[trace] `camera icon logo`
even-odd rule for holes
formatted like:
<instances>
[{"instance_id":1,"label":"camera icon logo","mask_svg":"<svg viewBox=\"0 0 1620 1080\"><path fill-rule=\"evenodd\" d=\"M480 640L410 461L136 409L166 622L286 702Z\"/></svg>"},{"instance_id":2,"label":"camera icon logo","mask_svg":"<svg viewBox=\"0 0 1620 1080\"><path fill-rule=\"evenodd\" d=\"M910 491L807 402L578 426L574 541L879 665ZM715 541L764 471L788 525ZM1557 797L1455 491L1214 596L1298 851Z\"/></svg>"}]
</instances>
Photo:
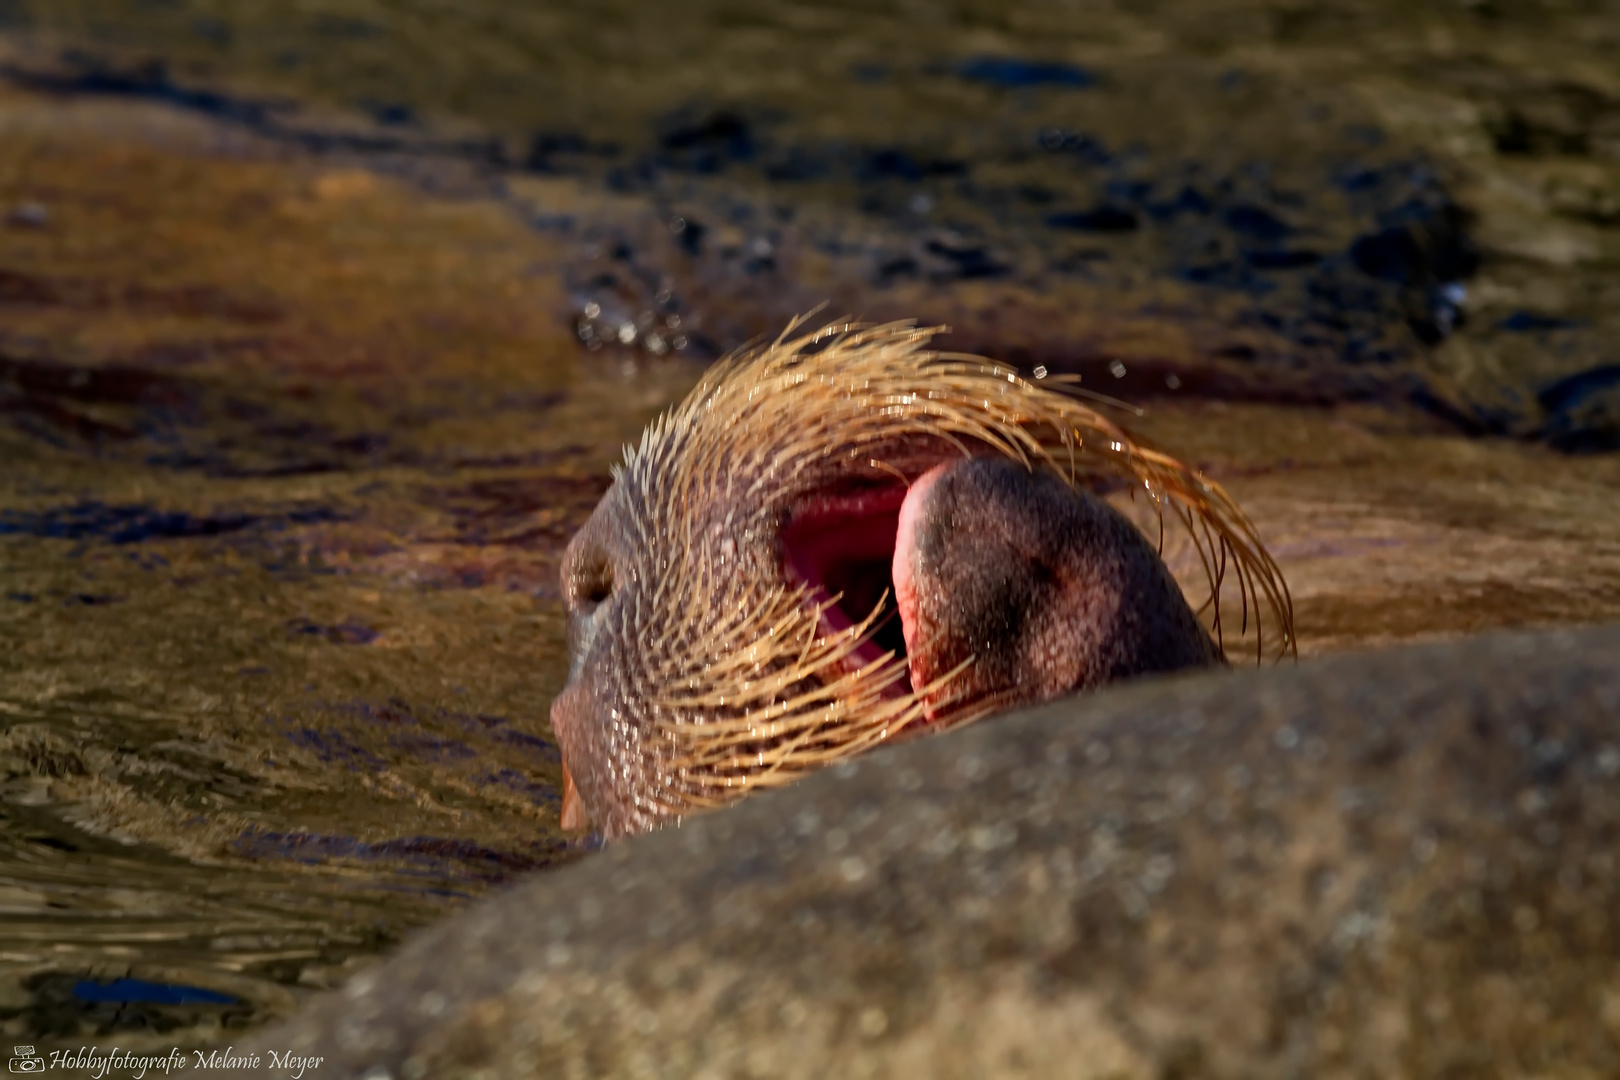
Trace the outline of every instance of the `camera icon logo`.
<instances>
[{"instance_id":1,"label":"camera icon logo","mask_svg":"<svg viewBox=\"0 0 1620 1080\"><path fill-rule=\"evenodd\" d=\"M46 1060L42 1057L36 1055L34 1045L17 1045L13 1048L15 1056L9 1060L9 1072L16 1074L42 1072L46 1070Z\"/></svg>"}]
</instances>

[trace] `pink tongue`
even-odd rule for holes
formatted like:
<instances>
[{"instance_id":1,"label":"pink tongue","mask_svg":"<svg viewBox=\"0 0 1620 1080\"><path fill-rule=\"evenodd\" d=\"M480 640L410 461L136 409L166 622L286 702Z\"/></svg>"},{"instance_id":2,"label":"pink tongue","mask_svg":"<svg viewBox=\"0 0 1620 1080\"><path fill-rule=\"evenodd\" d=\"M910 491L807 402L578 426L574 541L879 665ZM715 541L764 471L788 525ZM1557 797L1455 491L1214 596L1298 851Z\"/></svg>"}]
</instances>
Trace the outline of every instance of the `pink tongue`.
<instances>
[{"instance_id":1,"label":"pink tongue","mask_svg":"<svg viewBox=\"0 0 1620 1080\"><path fill-rule=\"evenodd\" d=\"M932 467L910 486L900 507L892 566L892 579L907 652L913 689L919 689L940 673L932 671L934 666L922 647L926 639L925 630L920 621L920 600L913 571L916 536L928 491L944 472L957 462L948 461ZM934 720L936 710L929 707L928 716Z\"/></svg>"}]
</instances>

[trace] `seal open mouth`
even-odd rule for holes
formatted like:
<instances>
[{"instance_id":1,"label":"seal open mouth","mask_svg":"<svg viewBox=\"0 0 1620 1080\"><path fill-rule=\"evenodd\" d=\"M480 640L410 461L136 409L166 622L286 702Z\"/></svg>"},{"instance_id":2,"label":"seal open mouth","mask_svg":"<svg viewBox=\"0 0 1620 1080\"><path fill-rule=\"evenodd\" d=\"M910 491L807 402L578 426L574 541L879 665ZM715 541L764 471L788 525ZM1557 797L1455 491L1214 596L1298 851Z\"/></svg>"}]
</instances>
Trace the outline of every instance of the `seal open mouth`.
<instances>
[{"instance_id":1,"label":"seal open mouth","mask_svg":"<svg viewBox=\"0 0 1620 1080\"><path fill-rule=\"evenodd\" d=\"M1173 458L1143 445L1077 397L988 360L928 351L932 331L901 323L875 327L841 324L741 352L715 365L683 403L653 423L615 472L615 483L566 553L562 586L568 612L570 676L551 713L566 767L565 828L592 819L610 839L771 787L920 727L938 728L1005 706L1044 699L1136 675L1223 662L1219 650L1142 532L1084 489L1087 476L1123 478L1186 525L1208 573L1217 628L1221 577L1236 582L1246 612L1264 605L1286 651L1291 641L1291 609L1281 577L1246 518L1220 487Z\"/></svg>"},{"instance_id":2,"label":"seal open mouth","mask_svg":"<svg viewBox=\"0 0 1620 1080\"><path fill-rule=\"evenodd\" d=\"M905 662L905 675L884 690L889 698L922 693L926 720L939 720L950 706L964 701L928 693L930 684L951 668L939 655L941 644L952 636L950 627L940 625L959 611L930 612L924 578L938 576L954 545L933 544L942 549L925 559L922 550L925 536L954 526L933 520L937 500L930 498L941 479L982 468L969 457L954 457L929 467L909 485L891 484L848 492L827 492L808 497L796 504L780 536L785 576L807 587L823 633L830 637L864 625L867 629L836 670L845 674L895 658ZM1051 579L1054 567L1032 558L1027 537L1011 536L1002 550L990 553L1009 572L1022 562L1036 576ZM951 508L958 518L984 513L983 507L963 507L960 499ZM1020 514L1015 506L1001 521L1016 528ZM1017 621L1018 612L1003 612L1003 625Z\"/></svg>"},{"instance_id":3,"label":"seal open mouth","mask_svg":"<svg viewBox=\"0 0 1620 1080\"><path fill-rule=\"evenodd\" d=\"M845 632L871 619L871 630L844 661L841 671L881 662L887 655L906 658L909 638L897 583L906 550L897 545L900 522L910 489L897 484L852 494L824 494L803 500L795 506L780 536L785 572L791 580L809 587L809 600L819 608L822 632L829 635ZM914 688L909 677L891 687L894 694L909 692Z\"/></svg>"}]
</instances>

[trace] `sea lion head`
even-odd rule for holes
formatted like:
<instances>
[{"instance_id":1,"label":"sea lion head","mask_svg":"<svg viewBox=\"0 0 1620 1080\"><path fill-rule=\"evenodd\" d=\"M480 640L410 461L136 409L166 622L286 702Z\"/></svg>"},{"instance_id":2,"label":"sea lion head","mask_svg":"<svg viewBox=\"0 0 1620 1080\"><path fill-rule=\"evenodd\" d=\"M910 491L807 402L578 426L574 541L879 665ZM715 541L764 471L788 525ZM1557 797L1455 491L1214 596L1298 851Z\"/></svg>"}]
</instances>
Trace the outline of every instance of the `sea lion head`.
<instances>
[{"instance_id":1,"label":"sea lion head","mask_svg":"<svg viewBox=\"0 0 1620 1080\"><path fill-rule=\"evenodd\" d=\"M609 839L723 803L921 728L959 723L995 710L1143 673L1218 663L1221 655L1143 534L1083 488L1097 477L1124 478L1187 524L1220 596L1213 567L1231 565L1247 605L1265 600L1288 642L1292 624L1281 576L1235 503L1203 475L1140 443L1082 400L988 360L928 350L934 330L903 323L867 327L844 323L744 350L720 362L625 455L607 495L567 548L561 577L568 618L569 678L550 713L565 765L564 827L594 822Z\"/></svg>"}]
</instances>

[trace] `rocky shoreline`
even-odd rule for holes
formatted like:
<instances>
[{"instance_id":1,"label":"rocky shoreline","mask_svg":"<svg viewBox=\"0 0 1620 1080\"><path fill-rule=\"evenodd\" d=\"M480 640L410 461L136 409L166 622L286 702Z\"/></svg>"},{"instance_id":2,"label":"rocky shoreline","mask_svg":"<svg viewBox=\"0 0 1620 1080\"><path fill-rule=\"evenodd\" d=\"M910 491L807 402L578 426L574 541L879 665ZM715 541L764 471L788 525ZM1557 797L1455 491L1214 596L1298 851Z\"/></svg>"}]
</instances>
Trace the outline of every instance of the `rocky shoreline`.
<instances>
[{"instance_id":1,"label":"rocky shoreline","mask_svg":"<svg viewBox=\"0 0 1620 1080\"><path fill-rule=\"evenodd\" d=\"M589 862L531 879L416 938L394 957L244 1050L322 1058L320 1076L422 1078L556 1076L1177 1077L1611 1075L1620 1067L1620 989L1614 982L1620 873L1620 629L1610 626L1322 658L1289 670L1164 680L1079 698L888 749L776 792L610 848Z\"/></svg>"}]
</instances>

